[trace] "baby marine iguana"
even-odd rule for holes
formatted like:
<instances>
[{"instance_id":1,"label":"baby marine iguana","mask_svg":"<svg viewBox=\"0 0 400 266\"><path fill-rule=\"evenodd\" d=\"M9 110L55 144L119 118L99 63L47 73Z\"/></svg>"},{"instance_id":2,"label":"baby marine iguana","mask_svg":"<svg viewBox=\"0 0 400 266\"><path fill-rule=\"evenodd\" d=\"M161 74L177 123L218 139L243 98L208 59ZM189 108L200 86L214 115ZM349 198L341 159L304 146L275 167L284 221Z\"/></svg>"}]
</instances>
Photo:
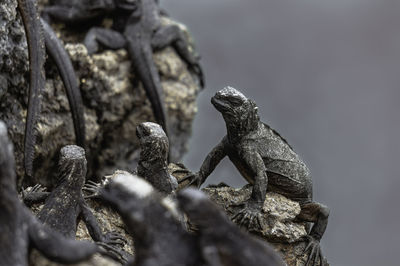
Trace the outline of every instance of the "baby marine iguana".
<instances>
[{"instance_id":1,"label":"baby marine iguana","mask_svg":"<svg viewBox=\"0 0 400 266\"><path fill-rule=\"evenodd\" d=\"M111 205L121 216L123 220L134 240L135 256L135 261L128 265L143 266L174 266L178 265L193 266L198 266L205 265L200 253L200 249L195 236L185 231L181 223L174 216L180 216L176 212L175 206L171 206L172 201L168 201L168 198L162 199L149 183L138 177L123 171L117 171L111 181L104 188L100 190L100 197Z\"/></svg>"},{"instance_id":2,"label":"baby marine iguana","mask_svg":"<svg viewBox=\"0 0 400 266\"><path fill-rule=\"evenodd\" d=\"M195 183L200 186L224 157L228 156L244 178L253 185L251 197L245 204L244 208L234 216L233 220L244 226L251 227L260 227L260 213L268 190L276 192L300 203L301 211L297 218L314 224L307 238L308 242L305 252L310 251L307 265L313 265L319 259L322 266L324 261L320 248L319 242L327 226L329 213L329 209L325 206L312 200L312 180L309 169L292 148L278 133L260 121L256 104L234 88L227 87L212 96L211 102L222 115L226 124L227 134L222 140L206 157L198 173L188 177L193 179L191 183Z\"/></svg>"},{"instance_id":3,"label":"baby marine iguana","mask_svg":"<svg viewBox=\"0 0 400 266\"><path fill-rule=\"evenodd\" d=\"M141 150L136 173L147 181L160 192L166 195L176 192L175 191L178 187L178 183L175 177L172 176L168 171L168 161L169 143L168 138L160 125L152 122L145 122L138 125L136 129L136 134L139 140ZM99 194L99 190L103 187L101 183L96 183L92 181L88 181L83 188L84 191L89 193L86 198L98 198Z\"/></svg>"},{"instance_id":4,"label":"baby marine iguana","mask_svg":"<svg viewBox=\"0 0 400 266\"><path fill-rule=\"evenodd\" d=\"M59 179L57 184L51 193L39 192L31 192L25 196L24 201L27 205L45 200L44 206L38 214L39 220L56 231L69 238L75 239L78 220L81 217L85 223L90 234L94 241L101 242L108 244L121 244L122 238L116 233L111 232L103 235L95 217L92 213L85 200L82 193L82 188L85 182L87 167L84 149L74 145L70 145L62 148L60 152L59 169Z\"/></svg>"},{"instance_id":5,"label":"baby marine iguana","mask_svg":"<svg viewBox=\"0 0 400 266\"><path fill-rule=\"evenodd\" d=\"M199 240L203 256L209 263L209 265L232 266L247 266L245 265L260 266L266 265L273 266L283 266L285 264L277 253L268 245L264 242L253 237L242 231L228 219L224 212L219 209L206 195L197 189L187 188L177 193L178 202L180 207L190 220L198 229Z\"/></svg>"},{"instance_id":6,"label":"baby marine iguana","mask_svg":"<svg viewBox=\"0 0 400 266\"><path fill-rule=\"evenodd\" d=\"M44 67L45 57L45 44L49 54L54 60L63 80L70 106L74 123L76 139L78 144L85 147L85 124L83 116L83 104L76 76L69 57L61 43L49 25L44 21L39 19L36 1L32 0L18 0L18 7L22 17L27 38L30 66L29 65L30 79L30 84L28 102L28 108L26 121L24 147L24 163L26 176L32 177L33 171L34 146L36 141L35 128L37 124L40 111L42 93L45 83Z\"/></svg>"},{"instance_id":7,"label":"baby marine iguana","mask_svg":"<svg viewBox=\"0 0 400 266\"><path fill-rule=\"evenodd\" d=\"M158 190L166 194L171 194L177 189L178 185L176 180L168 171L168 164L169 142L168 138L160 125L150 122L145 122L137 126L136 133L139 139L141 151L137 169L137 174L142 177L150 183Z\"/></svg>"},{"instance_id":8,"label":"baby marine iguana","mask_svg":"<svg viewBox=\"0 0 400 266\"><path fill-rule=\"evenodd\" d=\"M91 243L66 239L58 233L54 232L37 220L31 212L20 202L16 188L15 162L13 155L13 147L7 135L7 130L4 123L0 120L0 237L0 266L27 266L29 251L32 247L38 249L43 255L52 260L61 263L76 263L85 260L98 251L97 245Z\"/></svg>"}]
</instances>

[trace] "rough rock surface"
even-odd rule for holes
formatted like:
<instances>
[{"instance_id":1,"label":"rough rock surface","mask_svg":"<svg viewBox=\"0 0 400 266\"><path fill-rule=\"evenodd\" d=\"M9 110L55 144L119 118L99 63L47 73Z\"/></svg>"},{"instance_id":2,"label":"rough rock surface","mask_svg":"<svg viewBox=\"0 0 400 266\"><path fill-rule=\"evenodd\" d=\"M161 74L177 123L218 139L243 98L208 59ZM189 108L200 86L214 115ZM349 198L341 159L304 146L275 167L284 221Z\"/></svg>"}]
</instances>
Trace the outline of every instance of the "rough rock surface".
<instances>
[{"instance_id":1,"label":"rough rock surface","mask_svg":"<svg viewBox=\"0 0 400 266\"><path fill-rule=\"evenodd\" d=\"M277 193L269 192L266 197L262 212L262 230L255 230L250 232L269 242L276 250L280 252L288 265L300 266L305 264L307 257L303 254L303 250L307 246L302 237L307 235L305 223L298 222L294 219L300 213L300 208L299 203L293 201ZM232 218L237 211L241 208L240 204L247 200L251 194L251 186L247 185L242 188L238 189L230 187L222 183L216 186L210 186L202 190L210 196L212 200L224 209L228 216Z\"/></svg>"},{"instance_id":2,"label":"rough rock surface","mask_svg":"<svg viewBox=\"0 0 400 266\"><path fill-rule=\"evenodd\" d=\"M53 25L55 30L59 32L74 65L79 81L85 107L87 154L90 176L101 176L116 169L134 169L138 153L138 144L135 133L136 125L145 121L154 121L150 104L140 83L134 76L129 59L125 50L111 51L103 51L92 56L88 55L86 49L81 43L84 33L69 29L62 25ZM0 119L5 120L14 144L20 188L23 175L23 143L29 82L28 73L28 57L24 31L19 14L16 10L17 4L16 0L4 0L0 8ZM45 185L52 185L52 174L59 150L63 145L75 143L72 120L64 87L52 60L46 60L46 86L44 90L41 117L37 126L37 138L36 153L34 162L35 180L24 180L29 184L39 182ZM191 124L197 110L195 101L200 89L197 77L189 72L186 65L171 47L167 48L154 54L154 59L159 71L164 90L165 100L171 125L170 134L170 143L172 159L176 160L181 158L187 147L187 141L191 133ZM165 17L162 23L176 23ZM189 37L185 26L178 24L184 29Z\"/></svg>"}]
</instances>

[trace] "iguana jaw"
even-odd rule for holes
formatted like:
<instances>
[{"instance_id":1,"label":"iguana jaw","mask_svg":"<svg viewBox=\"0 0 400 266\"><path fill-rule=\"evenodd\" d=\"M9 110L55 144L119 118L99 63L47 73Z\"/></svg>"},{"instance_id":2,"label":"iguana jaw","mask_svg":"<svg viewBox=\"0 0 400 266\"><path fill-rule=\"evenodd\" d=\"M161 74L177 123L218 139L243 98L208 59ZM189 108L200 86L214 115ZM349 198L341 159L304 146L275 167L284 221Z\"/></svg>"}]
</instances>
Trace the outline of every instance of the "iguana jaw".
<instances>
[{"instance_id":1,"label":"iguana jaw","mask_svg":"<svg viewBox=\"0 0 400 266\"><path fill-rule=\"evenodd\" d=\"M237 109L244 105L248 100L242 93L235 89L231 87L225 87L225 88L219 91L212 97L211 102L217 110L223 114L224 115L232 113L234 113L234 109Z\"/></svg>"}]
</instances>

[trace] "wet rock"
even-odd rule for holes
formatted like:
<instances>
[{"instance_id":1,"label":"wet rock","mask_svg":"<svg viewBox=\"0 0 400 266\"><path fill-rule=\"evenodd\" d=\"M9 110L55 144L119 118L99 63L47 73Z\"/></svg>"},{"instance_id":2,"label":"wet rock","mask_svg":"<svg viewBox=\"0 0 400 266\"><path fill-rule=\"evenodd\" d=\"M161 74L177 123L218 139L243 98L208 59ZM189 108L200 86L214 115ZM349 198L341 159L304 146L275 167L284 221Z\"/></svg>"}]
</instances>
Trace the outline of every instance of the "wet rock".
<instances>
[{"instance_id":1,"label":"wet rock","mask_svg":"<svg viewBox=\"0 0 400 266\"><path fill-rule=\"evenodd\" d=\"M92 56L88 55L86 49L82 44L84 32L73 30L59 24L53 26L65 44L67 50L71 57L79 81L85 107L87 153L89 176L100 176L118 169L131 170L135 168L134 163L138 156L138 143L135 132L137 124L146 121L154 121L152 110L141 84L133 73L130 60L125 50L111 51L103 51ZM20 188L23 175L23 147L28 87L28 55L23 26L16 10L17 4L16 0L4 0L0 8L0 119L5 121L9 129L9 133L15 147L15 154ZM51 60L46 61L46 85L44 89L41 117L37 126L37 142L34 163L34 180L24 180L28 184L41 183L47 186L52 186L54 178L52 171L56 165L58 151L62 146L75 143L72 119L64 87L56 68ZM198 78L188 70L186 65L170 46L154 54L154 59L159 72L164 90L165 100L171 125L170 134L171 160L179 160L187 149L187 141L191 134L191 124L197 109L195 100L200 90ZM177 23L168 18L163 18L162 24ZM186 31L185 35L190 36L184 25L177 24Z\"/></svg>"}]
</instances>

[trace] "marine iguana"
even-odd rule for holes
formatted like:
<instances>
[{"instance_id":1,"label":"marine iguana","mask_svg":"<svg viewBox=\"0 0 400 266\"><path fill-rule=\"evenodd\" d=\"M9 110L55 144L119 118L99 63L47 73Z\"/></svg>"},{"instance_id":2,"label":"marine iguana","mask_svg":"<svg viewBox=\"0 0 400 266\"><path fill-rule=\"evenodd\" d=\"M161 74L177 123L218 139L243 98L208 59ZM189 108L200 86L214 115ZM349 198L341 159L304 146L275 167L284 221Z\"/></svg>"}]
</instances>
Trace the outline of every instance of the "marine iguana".
<instances>
[{"instance_id":1,"label":"marine iguana","mask_svg":"<svg viewBox=\"0 0 400 266\"><path fill-rule=\"evenodd\" d=\"M46 257L54 261L62 263L76 263L87 259L99 250L96 245L92 243L67 239L63 237L38 221L36 217L20 202L16 188L16 184L15 163L13 155L13 146L7 135L7 130L4 123L0 120L0 236L0 266L27 266L29 251L32 247L37 249Z\"/></svg>"},{"instance_id":2,"label":"marine iguana","mask_svg":"<svg viewBox=\"0 0 400 266\"><path fill-rule=\"evenodd\" d=\"M195 236L185 231L180 222L175 216L176 209L167 198L162 199L157 191L147 182L143 179L123 171L117 171L111 180L104 188L100 190L100 197L111 205L121 216L123 220L134 240L135 256L135 261L128 265L145 266L174 266L178 265L193 266L205 265L204 261L200 253L200 249Z\"/></svg>"},{"instance_id":3,"label":"marine iguana","mask_svg":"<svg viewBox=\"0 0 400 266\"><path fill-rule=\"evenodd\" d=\"M168 138L160 125L150 122L145 122L137 126L136 130L136 134L139 140L141 150L137 170L137 174L142 177L150 183L158 190L166 194L170 194L176 190L178 186L176 179L168 171L168 164L169 142Z\"/></svg>"},{"instance_id":4,"label":"marine iguana","mask_svg":"<svg viewBox=\"0 0 400 266\"><path fill-rule=\"evenodd\" d=\"M45 44L49 54L54 60L63 80L66 90L71 110L74 123L76 139L79 145L85 146L85 124L83 116L83 106L79 88L73 67L69 57L61 43L49 25L44 21L39 19L37 8L36 1L32 0L18 0L18 6L23 22L27 39L29 59L30 84L28 102L28 107L26 121L24 145L24 164L26 176L32 177L33 173L33 163L36 139L35 128L37 124L40 113L42 92L45 84L44 65L45 59Z\"/></svg>"},{"instance_id":5,"label":"marine iguana","mask_svg":"<svg viewBox=\"0 0 400 266\"><path fill-rule=\"evenodd\" d=\"M191 223L193 223L198 229L199 240L204 258L208 261L210 265L233 266L247 266L245 265L260 266L266 265L273 266L281 266L286 265L282 260L276 251L264 242L249 235L242 231L234 224L230 221L223 211L218 208L206 195L197 189L188 188L178 192L177 197L179 206L188 217Z\"/></svg>"},{"instance_id":6,"label":"marine iguana","mask_svg":"<svg viewBox=\"0 0 400 266\"><path fill-rule=\"evenodd\" d=\"M160 125L152 122L145 122L138 125L136 129L136 134L139 140L141 150L138 163L137 168L135 173L147 181L160 192L167 195L173 193L178 187L178 183L175 177L168 172L168 162L169 142L168 138ZM102 188L103 184L89 181L83 186L83 190L89 194L85 198L98 198L100 189Z\"/></svg>"},{"instance_id":7,"label":"marine iguana","mask_svg":"<svg viewBox=\"0 0 400 266\"><path fill-rule=\"evenodd\" d=\"M134 71L142 83L147 96L150 101L156 121L160 124L168 136L168 127L167 116L164 104L162 88L158 71L153 60L153 50L159 50L172 45L181 58L188 64L189 68L199 76L202 88L204 85L204 80L202 70L196 57L189 51L187 41L181 30L176 26L162 26L160 20L160 10L157 0L114 0L114 2L110 1L94 1L94 4L84 1L79 3L73 4L74 9L67 11L72 4L67 4L62 1L57 1L54 6L45 9L45 13L55 19L69 24L73 24L82 19L108 15L113 18L113 24L112 29L107 29L99 27L94 27L90 29L85 38L84 43L88 50L89 55L98 51L100 45L112 49L127 48L131 58Z\"/></svg>"},{"instance_id":8,"label":"marine iguana","mask_svg":"<svg viewBox=\"0 0 400 266\"><path fill-rule=\"evenodd\" d=\"M92 213L83 196L82 192L82 188L85 182L87 167L84 149L74 145L70 145L62 148L60 152L58 183L51 193L43 193L34 191L27 194L24 198L24 202L30 204L39 202L45 200L44 205L38 214L39 220L54 230L69 238L74 239L76 236L76 231L79 218L82 218L85 223L90 234L94 241L101 242L112 245L117 245L122 244L120 235L116 233L112 232L103 235L96 219Z\"/></svg>"},{"instance_id":9,"label":"marine iguana","mask_svg":"<svg viewBox=\"0 0 400 266\"><path fill-rule=\"evenodd\" d=\"M228 86L216 93L211 102L222 115L226 124L227 134L217 146L208 154L201 167L199 172L186 178L193 178L191 182L200 186L224 157L228 156L240 173L249 183L253 185L251 197L244 205L243 209L234 216L233 220L243 226L252 227L260 227L260 214L267 191L276 192L300 203L301 211L297 218L314 224L307 238L308 244L304 252L310 252L306 265L314 265L319 259L322 266L324 260L320 248L319 242L327 227L329 212L329 208L312 200L312 180L309 169L292 148L276 131L260 121L258 114L258 108L254 101L247 98L239 91Z\"/></svg>"}]
</instances>

